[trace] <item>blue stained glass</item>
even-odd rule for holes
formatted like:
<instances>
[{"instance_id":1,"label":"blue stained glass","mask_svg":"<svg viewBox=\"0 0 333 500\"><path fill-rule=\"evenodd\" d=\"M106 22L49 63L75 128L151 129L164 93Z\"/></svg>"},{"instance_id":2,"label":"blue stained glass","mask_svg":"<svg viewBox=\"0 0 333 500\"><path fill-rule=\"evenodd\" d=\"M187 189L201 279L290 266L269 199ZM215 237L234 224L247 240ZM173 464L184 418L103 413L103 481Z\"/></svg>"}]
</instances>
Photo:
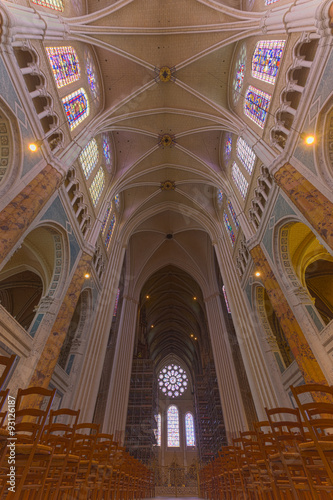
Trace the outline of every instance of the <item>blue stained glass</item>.
<instances>
[{"instance_id":1,"label":"blue stained glass","mask_svg":"<svg viewBox=\"0 0 333 500\"><path fill-rule=\"evenodd\" d=\"M119 299L120 293L120 289L118 288L116 296L114 309L113 316L114 317L116 317L117 313Z\"/></svg>"},{"instance_id":2,"label":"blue stained glass","mask_svg":"<svg viewBox=\"0 0 333 500\"><path fill-rule=\"evenodd\" d=\"M239 227L239 222L237 218L237 216L233 208L232 204L229 199L227 203L228 205L229 211L231 215L237 229L238 231Z\"/></svg>"},{"instance_id":3,"label":"blue stained glass","mask_svg":"<svg viewBox=\"0 0 333 500\"><path fill-rule=\"evenodd\" d=\"M157 444L157 446L161 446L161 414L159 413L156 418L157 424L157 429L155 433Z\"/></svg>"},{"instance_id":4,"label":"blue stained glass","mask_svg":"<svg viewBox=\"0 0 333 500\"><path fill-rule=\"evenodd\" d=\"M224 150L223 156L224 162L227 165L229 161L231 155L232 145L232 137L230 133L229 133L227 134L226 134Z\"/></svg>"},{"instance_id":5,"label":"blue stained glass","mask_svg":"<svg viewBox=\"0 0 333 500\"><path fill-rule=\"evenodd\" d=\"M71 131L89 115L89 104L87 96L85 90L81 88L62 99L62 101L65 111Z\"/></svg>"},{"instance_id":6,"label":"blue stained glass","mask_svg":"<svg viewBox=\"0 0 333 500\"><path fill-rule=\"evenodd\" d=\"M217 200L219 205L222 205L223 197L223 193L221 189L218 189L217 194Z\"/></svg>"},{"instance_id":7,"label":"blue stained glass","mask_svg":"<svg viewBox=\"0 0 333 500\"><path fill-rule=\"evenodd\" d=\"M97 99L98 93L97 81L96 79L94 63L93 64L92 58L90 54L88 54L86 60L86 70L88 81L90 87L91 93L95 100L96 97Z\"/></svg>"},{"instance_id":8,"label":"blue stained glass","mask_svg":"<svg viewBox=\"0 0 333 500\"><path fill-rule=\"evenodd\" d=\"M252 76L260 80L265 81L271 84L275 83L276 78L285 44L285 40L264 40L257 43L252 59Z\"/></svg>"},{"instance_id":9,"label":"blue stained glass","mask_svg":"<svg viewBox=\"0 0 333 500\"><path fill-rule=\"evenodd\" d=\"M226 305L227 311L230 315L231 313L231 312L227 296L226 290L224 284L222 288L222 289Z\"/></svg>"},{"instance_id":10,"label":"blue stained glass","mask_svg":"<svg viewBox=\"0 0 333 500\"><path fill-rule=\"evenodd\" d=\"M264 124L266 119L267 113L270 103L271 95L264 92L255 88L256 87L249 86L245 96L244 105L244 112L246 116L247 116L259 126L259 127L264 128Z\"/></svg>"},{"instance_id":11,"label":"blue stained glass","mask_svg":"<svg viewBox=\"0 0 333 500\"><path fill-rule=\"evenodd\" d=\"M107 139L103 139L102 144L103 154L107 163L110 163L111 159L111 155L109 143Z\"/></svg>"},{"instance_id":12,"label":"blue stained glass","mask_svg":"<svg viewBox=\"0 0 333 500\"><path fill-rule=\"evenodd\" d=\"M174 406L170 406L167 412L167 442L168 447L180 447L179 430L179 413L177 407L173 405Z\"/></svg>"},{"instance_id":13,"label":"blue stained glass","mask_svg":"<svg viewBox=\"0 0 333 500\"><path fill-rule=\"evenodd\" d=\"M114 198L116 209L119 210L120 206L120 199L119 194L116 194Z\"/></svg>"},{"instance_id":14,"label":"blue stained glass","mask_svg":"<svg viewBox=\"0 0 333 500\"><path fill-rule=\"evenodd\" d=\"M115 223L115 216L114 213L109 224L108 231L106 235L105 241L104 243L107 249L109 248L109 246Z\"/></svg>"},{"instance_id":15,"label":"blue stained glass","mask_svg":"<svg viewBox=\"0 0 333 500\"><path fill-rule=\"evenodd\" d=\"M252 173L256 158L256 156L252 149L246 142L243 138L239 137L237 141L237 145L236 149L238 158L242 161L242 163L249 174L253 174Z\"/></svg>"},{"instance_id":16,"label":"blue stained glass","mask_svg":"<svg viewBox=\"0 0 333 500\"><path fill-rule=\"evenodd\" d=\"M185 416L185 420L186 438L186 445L189 446L195 446L195 440L194 425L194 421L193 416L192 414L188 412Z\"/></svg>"},{"instance_id":17,"label":"blue stained glass","mask_svg":"<svg viewBox=\"0 0 333 500\"><path fill-rule=\"evenodd\" d=\"M228 216L225 211L223 215L224 219L224 223L227 231L229 235L232 246L234 245L235 241L235 235L229 220Z\"/></svg>"},{"instance_id":18,"label":"blue stained glass","mask_svg":"<svg viewBox=\"0 0 333 500\"><path fill-rule=\"evenodd\" d=\"M245 64L243 63L241 63L238 68L235 79L235 90L239 92L241 89L243 82L245 74Z\"/></svg>"}]
</instances>

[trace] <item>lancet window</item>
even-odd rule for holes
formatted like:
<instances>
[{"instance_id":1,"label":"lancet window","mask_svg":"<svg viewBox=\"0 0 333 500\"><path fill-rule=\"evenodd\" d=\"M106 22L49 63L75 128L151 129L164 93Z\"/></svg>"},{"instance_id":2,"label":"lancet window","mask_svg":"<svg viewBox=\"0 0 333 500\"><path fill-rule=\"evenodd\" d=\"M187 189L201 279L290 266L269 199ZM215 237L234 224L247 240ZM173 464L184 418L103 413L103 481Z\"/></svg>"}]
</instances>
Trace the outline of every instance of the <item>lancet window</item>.
<instances>
[{"instance_id":1,"label":"lancet window","mask_svg":"<svg viewBox=\"0 0 333 500\"><path fill-rule=\"evenodd\" d=\"M180 447L179 424L179 413L178 409L174 404L168 408L167 415L167 439L168 447Z\"/></svg>"},{"instance_id":2,"label":"lancet window","mask_svg":"<svg viewBox=\"0 0 333 500\"><path fill-rule=\"evenodd\" d=\"M91 173L94 169L97 164L99 158L98 147L96 140L92 139L83 150L79 157L82 169L86 179L88 179Z\"/></svg>"},{"instance_id":3,"label":"lancet window","mask_svg":"<svg viewBox=\"0 0 333 500\"><path fill-rule=\"evenodd\" d=\"M244 111L245 115L249 117L253 121L260 127L263 128L266 119L267 113L270 103L271 95L264 92L252 86L249 86L246 93L244 101Z\"/></svg>"},{"instance_id":4,"label":"lancet window","mask_svg":"<svg viewBox=\"0 0 333 500\"><path fill-rule=\"evenodd\" d=\"M245 199L247 193L248 187L248 183L244 176L240 170L236 162L234 162L232 168L232 178L238 189L243 199Z\"/></svg>"},{"instance_id":5,"label":"lancet window","mask_svg":"<svg viewBox=\"0 0 333 500\"><path fill-rule=\"evenodd\" d=\"M72 130L82 122L89 114L89 102L85 90L81 88L62 99L63 104L69 125L71 130Z\"/></svg>"},{"instance_id":6,"label":"lancet window","mask_svg":"<svg viewBox=\"0 0 333 500\"><path fill-rule=\"evenodd\" d=\"M251 175L252 173L256 158L256 156L252 149L246 142L243 138L239 137L237 141L237 146L236 148L237 156L241 161L248 173Z\"/></svg>"},{"instance_id":7,"label":"lancet window","mask_svg":"<svg viewBox=\"0 0 333 500\"><path fill-rule=\"evenodd\" d=\"M227 203L228 207L228 208L237 230L239 229L239 222L237 218L237 216L230 200L229 199Z\"/></svg>"},{"instance_id":8,"label":"lancet window","mask_svg":"<svg viewBox=\"0 0 333 500\"><path fill-rule=\"evenodd\" d=\"M226 212L224 212L223 216L225 227L230 238L231 244L234 245L235 241L235 235L232 227L229 220L228 216Z\"/></svg>"},{"instance_id":9,"label":"lancet window","mask_svg":"<svg viewBox=\"0 0 333 500\"><path fill-rule=\"evenodd\" d=\"M186 446L195 446L195 439L194 424L194 420L193 415L189 412L187 412L185 416L185 421L186 441Z\"/></svg>"},{"instance_id":10,"label":"lancet window","mask_svg":"<svg viewBox=\"0 0 333 500\"><path fill-rule=\"evenodd\" d=\"M108 229L104 243L107 249L109 248L109 246L115 223L115 216L114 213L111 219L109 224Z\"/></svg>"},{"instance_id":11,"label":"lancet window","mask_svg":"<svg viewBox=\"0 0 333 500\"><path fill-rule=\"evenodd\" d=\"M96 206L99 200L105 185L105 175L104 171L102 167L100 167L92 182L92 183L89 188L90 193L93 203L94 206Z\"/></svg>"},{"instance_id":12,"label":"lancet window","mask_svg":"<svg viewBox=\"0 0 333 500\"><path fill-rule=\"evenodd\" d=\"M285 40L264 40L258 42L255 49L252 59L252 77L265 81L271 84L275 83L276 78L285 45Z\"/></svg>"},{"instance_id":13,"label":"lancet window","mask_svg":"<svg viewBox=\"0 0 333 500\"><path fill-rule=\"evenodd\" d=\"M46 50L56 83L57 87L60 88L76 81L80 78L80 67L77 55L73 47L69 46L64 47L47 47Z\"/></svg>"}]
</instances>

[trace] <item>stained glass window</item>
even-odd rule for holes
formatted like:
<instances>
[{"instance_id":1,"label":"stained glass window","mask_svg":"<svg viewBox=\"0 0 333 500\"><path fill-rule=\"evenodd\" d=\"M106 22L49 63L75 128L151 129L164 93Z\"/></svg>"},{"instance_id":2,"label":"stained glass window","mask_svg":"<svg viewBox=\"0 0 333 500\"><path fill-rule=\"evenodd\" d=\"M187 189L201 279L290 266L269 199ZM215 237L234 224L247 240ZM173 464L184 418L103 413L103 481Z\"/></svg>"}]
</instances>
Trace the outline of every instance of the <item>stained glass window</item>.
<instances>
[{"instance_id":1,"label":"stained glass window","mask_svg":"<svg viewBox=\"0 0 333 500\"><path fill-rule=\"evenodd\" d=\"M244 176L240 170L236 162L234 162L232 168L232 178L234 182L239 190L243 199L245 199L247 193L248 187L248 183Z\"/></svg>"},{"instance_id":2,"label":"stained glass window","mask_svg":"<svg viewBox=\"0 0 333 500\"><path fill-rule=\"evenodd\" d=\"M107 234L106 235L105 242L104 242L107 249L109 248L109 243L110 245L111 238L115 223L115 216L114 213L110 221Z\"/></svg>"},{"instance_id":3,"label":"stained glass window","mask_svg":"<svg viewBox=\"0 0 333 500\"><path fill-rule=\"evenodd\" d=\"M113 316L114 317L116 317L117 313L119 299L120 293L120 289L118 288L116 296L114 309Z\"/></svg>"},{"instance_id":4,"label":"stained glass window","mask_svg":"<svg viewBox=\"0 0 333 500\"><path fill-rule=\"evenodd\" d=\"M244 111L245 115L249 117L253 121L260 127L263 128L267 114L268 109L270 103L271 95L264 92L255 88L256 87L249 86L246 93L244 103Z\"/></svg>"},{"instance_id":5,"label":"stained glass window","mask_svg":"<svg viewBox=\"0 0 333 500\"><path fill-rule=\"evenodd\" d=\"M32 0L32 1L34 4L49 8L55 10L59 11L63 11L64 9L63 0Z\"/></svg>"},{"instance_id":6,"label":"stained glass window","mask_svg":"<svg viewBox=\"0 0 333 500\"><path fill-rule=\"evenodd\" d=\"M237 140L237 145L236 149L238 158L241 160L245 168L249 174L252 174L253 169L256 158L256 156L252 149L246 142L243 138L239 137Z\"/></svg>"},{"instance_id":7,"label":"stained glass window","mask_svg":"<svg viewBox=\"0 0 333 500\"><path fill-rule=\"evenodd\" d=\"M88 179L91 173L97 164L99 158L98 147L96 140L92 139L83 150L79 157L80 163L86 179Z\"/></svg>"},{"instance_id":8,"label":"stained glass window","mask_svg":"<svg viewBox=\"0 0 333 500\"><path fill-rule=\"evenodd\" d=\"M235 235L229 220L228 216L225 211L223 215L224 221L225 226L230 238L232 245L234 245L235 241Z\"/></svg>"},{"instance_id":9,"label":"stained glass window","mask_svg":"<svg viewBox=\"0 0 333 500\"><path fill-rule=\"evenodd\" d=\"M106 138L104 138L102 142L103 156L104 154L105 161L109 164L111 161L111 153L108 139Z\"/></svg>"},{"instance_id":10,"label":"stained glass window","mask_svg":"<svg viewBox=\"0 0 333 500\"><path fill-rule=\"evenodd\" d=\"M231 203L229 199L228 202L227 201L229 211L234 222L237 230L239 229L239 222L237 218L237 216Z\"/></svg>"},{"instance_id":11,"label":"stained glass window","mask_svg":"<svg viewBox=\"0 0 333 500\"><path fill-rule=\"evenodd\" d=\"M119 210L120 206L120 199L119 194L116 194L114 198L116 209Z\"/></svg>"},{"instance_id":12,"label":"stained glass window","mask_svg":"<svg viewBox=\"0 0 333 500\"><path fill-rule=\"evenodd\" d=\"M170 406L167 412L167 423L168 447L179 447L180 445L179 432L179 414L178 410L176 406L172 405L173 406Z\"/></svg>"},{"instance_id":13,"label":"stained glass window","mask_svg":"<svg viewBox=\"0 0 333 500\"><path fill-rule=\"evenodd\" d=\"M156 416L157 428L155 431L155 435L157 443L157 446L161 446L161 415L160 413Z\"/></svg>"},{"instance_id":14,"label":"stained glass window","mask_svg":"<svg viewBox=\"0 0 333 500\"><path fill-rule=\"evenodd\" d=\"M242 61L241 65L240 63L238 69L236 72L235 82L234 87L235 85L235 90L239 92L241 89L243 82L245 74L245 65Z\"/></svg>"},{"instance_id":15,"label":"stained glass window","mask_svg":"<svg viewBox=\"0 0 333 500\"><path fill-rule=\"evenodd\" d=\"M74 48L70 46L64 47L50 47L46 48L46 50L56 83L57 87L60 88L73 82L77 81L80 77L80 67L78 59Z\"/></svg>"},{"instance_id":16,"label":"stained glass window","mask_svg":"<svg viewBox=\"0 0 333 500\"><path fill-rule=\"evenodd\" d=\"M194 426L194 422L193 415L189 412L187 412L185 416L185 420L186 440L186 446L195 446L195 439Z\"/></svg>"},{"instance_id":17,"label":"stained glass window","mask_svg":"<svg viewBox=\"0 0 333 500\"><path fill-rule=\"evenodd\" d=\"M246 66L247 55L246 54L246 46L244 42L240 49L235 66L235 71L232 85L233 91L232 96L234 105L236 105L241 95L242 86L243 86L245 78Z\"/></svg>"},{"instance_id":18,"label":"stained glass window","mask_svg":"<svg viewBox=\"0 0 333 500\"><path fill-rule=\"evenodd\" d=\"M218 189L217 192L217 201L220 206L222 205L223 199L223 193L221 189Z\"/></svg>"},{"instance_id":19,"label":"stained glass window","mask_svg":"<svg viewBox=\"0 0 333 500\"><path fill-rule=\"evenodd\" d=\"M71 130L72 130L78 125L89 115L89 104L87 96L85 90L81 88L62 99L63 104L69 125Z\"/></svg>"},{"instance_id":20,"label":"stained glass window","mask_svg":"<svg viewBox=\"0 0 333 500\"><path fill-rule=\"evenodd\" d=\"M93 203L94 206L96 206L100 198L100 197L105 185L105 175L104 171L102 167L100 167L92 182L92 183L89 188L90 193Z\"/></svg>"},{"instance_id":21,"label":"stained glass window","mask_svg":"<svg viewBox=\"0 0 333 500\"><path fill-rule=\"evenodd\" d=\"M95 66L91 56L89 52L86 56L86 69L88 81L91 92L92 95L94 99L96 99L98 95L98 90L97 81L95 73Z\"/></svg>"},{"instance_id":22,"label":"stained glass window","mask_svg":"<svg viewBox=\"0 0 333 500\"><path fill-rule=\"evenodd\" d=\"M225 164L228 165L229 160L230 158L232 146L232 137L230 133L227 133L225 137L225 144L224 148L223 159Z\"/></svg>"},{"instance_id":23,"label":"stained glass window","mask_svg":"<svg viewBox=\"0 0 333 500\"><path fill-rule=\"evenodd\" d=\"M105 229L108 218L110 213L111 207L110 205L109 207L107 207L104 218L102 224L101 229L101 233L103 234Z\"/></svg>"},{"instance_id":24,"label":"stained glass window","mask_svg":"<svg viewBox=\"0 0 333 500\"><path fill-rule=\"evenodd\" d=\"M269 5L278 1L279 0L265 0L265 5Z\"/></svg>"},{"instance_id":25,"label":"stained glass window","mask_svg":"<svg viewBox=\"0 0 333 500\"><path fill-rule=\"evenodd\" d=\"M260 80L273 84L275 83L276 77L279 67L285 44L285 41L281 40L265 40L257 43L252 59L252 76Z\"/></svg>"},{"instance_id":26,"label":"stained glass window","mask_svg":"<svg viewBox=\"0 0 333 500\"><path fill-rule=\"evenodd\" d=\"M230 315L231 314L231 310L230 309L228 300L227 295L224 284L222 288L222 289L226 305L227 311Z\"/></svg>"},{"instance_id":27,"label":"stained glass window","mask_svg":"<svg viewBox=\"0 0 333 500\"><path fill-rule=\"evenodd\" d=\"M188 380L187 375L184 369L179 366L171 364L166 366L160 371L158 379L158 384L160 389L163 393L169 397L174 398L182 395L185 391L188 385Z\"/></svg>"}]
</instances>

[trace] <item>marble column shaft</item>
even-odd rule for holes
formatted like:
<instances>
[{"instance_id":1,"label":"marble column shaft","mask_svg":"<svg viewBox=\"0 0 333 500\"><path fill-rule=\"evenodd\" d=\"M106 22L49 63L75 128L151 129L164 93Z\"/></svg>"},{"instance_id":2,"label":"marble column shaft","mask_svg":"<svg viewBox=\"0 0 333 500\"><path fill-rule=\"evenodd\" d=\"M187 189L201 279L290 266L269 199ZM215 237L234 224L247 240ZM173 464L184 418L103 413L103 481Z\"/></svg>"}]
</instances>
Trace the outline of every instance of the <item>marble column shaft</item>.
<instances>
[{"instance_id":1,"label":"marble column shaft","mask_svg":"<svg viewBox=\"0 0 333 500\"><path fill-rule=\"evenodd\" d=\"M60 185L62 178L61 174L54 168L50 165L48 165L30 182L25 187L0 213L0 263L3 261L38 214L52 195Z\"/></svg>"},{"instance_id":2,"label":"marble column shaft","mask_svg":"<svg viewBox=\"0 0 333 500\"><path fill-rule=\"evenodd\" d=\"M47 388L51 379L55 367L63 344L76 306L78 301L85 278L84 275L90 268L91 256L86 253L82 253L81 257L78 263L54 323L48 338L45 344L34 372L30 381L29 386L41 386Z\"/></svg>"},{"instance_id":3,"label":"marble column shaft","mask_svg":"<svg viewBox=\"0 0 333 500\"><path fill-rule=\"evenodd\" d=\"M287 163L277 171L274 176L276 182L287 195L310 224L318 233L329 246L333 249L333 218L332 220L333 205L331 201L327 198L300 173L291 164Z\"/></svg>"},{"instance_id":4,"label":"marble column shaft","mask_svg":"<svg viewBox=\"0 0 333 500\"><path fill-rule=\"evenodd\" d=\"M270 266L259 244L250 251L253 260L258 270L261 274L261 279L265 288L273 308L293 354L306 383L310 383L327 384L327 382L321 368L312 351L287 301Z\"/></svg>"}]
</instances>

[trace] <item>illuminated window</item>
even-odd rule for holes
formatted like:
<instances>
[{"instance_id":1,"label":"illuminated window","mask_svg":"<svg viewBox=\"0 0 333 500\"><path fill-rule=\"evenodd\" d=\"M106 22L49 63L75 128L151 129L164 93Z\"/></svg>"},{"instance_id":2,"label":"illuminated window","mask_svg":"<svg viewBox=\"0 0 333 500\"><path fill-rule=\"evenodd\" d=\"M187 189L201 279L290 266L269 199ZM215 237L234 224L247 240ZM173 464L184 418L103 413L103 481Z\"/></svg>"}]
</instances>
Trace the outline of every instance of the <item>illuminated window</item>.
<instances>
[{"instance_id":1,"label":"illuminated window","mask_svg":"<svg viewBox=\"0 0 333 500\"><path fill-rule=\"evenodd\" d=\"M265 5L269 5L278 1L279 0L265 0Z\"/></svg>"},{"instance_id":2,"label":"illuminated window","mask_svg":"<svg viewBox=\"0 0 333 500\"><path fill-rule=\"evenodd\" d=\"M285 41L281 40L265 40L257 43L252 59L252 76L260 80L266 81L271 84L275 83L276 78L285 44Z\"/></svg>"},{"instance_id":3,"label":"illuminated window","mask_svg":"<svg viewBox=\"0 0 333 500\"><path fill-rule=\"evenodd\" d=\"M270 103L271 95L264 92L255 88L256 87L249 86L245 96L244 105L244 111L245 115L249 117L253 121L260 127L263 128L267 114L268 109Z\"/></svg>"},{"instance_id":4,"label":"illuminated window","mask_svg":"<svg viewBox=\"0 0 333 500\"><path fill-rule=\"evenodd\" d=\"M241 160L245 168L249 174L252 174L253 169L256 158L256 156L249 145L247 144L245 140L240 137L239 137L237 141L237 145L236 149L238 158Z\"/></svg>"},{"instance_id":5,"label":"illuminated window","mask_svg":"<svg viewBox=\"0 0 333 500\"><path fill-rule=\"evenodd\" d=\"M91 56L89 52L86 56L86 70L89 86L93 97L95 100L98 96L98 88L97 81L95 73L95 66Z\"/></svg>"},{"instance_id":6,"label":"illuminated window","mask_svg":"<svg viewBox=\"0 0 333 500\"><path fill-rule=\"evenodd\" d=\"M223 193L221 189L218 189L217 192L217 201L220 207L222 205L223 199Z\"/></svg>"},{"instance_id":7,"label":"illuminated window","mask_svg":"<svg viewBox=\"0 0 333 500\"><path fill-rule=\"evenodd\" d=\"M195 440L194 425L194 421L193 416L189 411L185 416L185 420L186 440L186 446L195 446Z\"/></svg>"},{"instance_id":8,"label":"illuminated window","mask_svg":"<svg viewBox=\"0 0 333 500\"><path fill-rule=\"evenodd\" d=\"M114 309L113 316L114 317L116 317L117 313L119 299L120 293L120 289L118 288L116 296Z\"/></svg>"},{"instance_id":9,"label":"illuminated window","mask_svg":"<svg viewBox=\"0 0 333 500\"><path fill-rule=\"evenodd\" d=\"M234 161L232 168L232 178L237 187L238 188L243 199L245 199L247 193L248 187L248 183L244 176L240 170L237 164Z\"/></svg>"},{"instance_id":10,"label":"illuminated window","mask_svg":"<svg viewBox=\"0 0 333 500\"><path fill-rule=\"evenodd\" d=\"M184 393L188 385L188 379L185 370L178 366L173 364L169 364L171 365L166 366L160 371L158 379L158 384L160 389L163 393L169 397L173 398L178 397Z\"/></svg>"},{"instance_id":11,"label":"illuminated window","mask_svg":"<svg viewBox=\"0 0 333 500\"><path fill-rule=\"evenodd\" d=\"M235 235L229 220L228 216L225 211L223 215L224 221L225 226L230 238L231 244L234 245L235 241Z\"/></svg>"},{"instance_id":12,"label":"illuminated window","mask_svg":"<svg viewBox=\"0 0 333 500\"><path fill-rule=\"evenodd\" d=\"M231 203L229 199L227 202L229 211L237 229L238 231L239 227L239 222L237 218L237 216Z\"/></svg>"},{"instance_id":13,"label":"illuminated window","mask_svg":"<svg viewBox=\"0 0 333 500\"><path fill-rule=\"evenodd\" d=\"M156 417L157 424L157 428L155 431L155 435L157 443L157 446L161 446L161 414L159 413Z\"/></svg>"},{"instance_id":14,"label":"illuminated window","mask_svg":"<svg viewBox=\"0 0 333 500\"><path fill-rule=\"evenodd\" d=\"M108 220L111 208L111 206L109 206L106 210L106 211L102 224L101 228L101 232L103 235L106 226L107 220Z\"/></svg>"},{"instance_id":15,"label":"illuminated window","mask_svg":"<svg viewBox=\"0 0 333 500\"><path fill-rule=\"evenodd\" d=\"M108 231L106 235L105 241L104 243L107 249L109 248L109 246L110 242L114 227L115 223L115 216L114 213L109 224Z\"/></svg>"},{"instance_id":16,"label":"illuminated window","mask_svg":"<svg viewBox=\"0 0 333 500\"><path fill-rule=\"evenodd\" d=\"M94 206L96 206L100 198L100 197L105 185L105 176L104 171L102 167L101 166L94 178L89 188L90 193L93 203Z\"/></svg>"},{"instance_id":17,"label":"illuminated window","mask_svg":"<svg viewBox=\"0 0 333 500\"><path fill-rule=\"evenodd\" d=\"M178 410L176 406L173 405L168 408L167 414L167 437L168 435L167 443L168 441L167 447L180 447L179 430L179 414Z\"/></svg>"},{"instance_id":18,"label":"illuminated window","mask_svg":"<svg viewBox=\"0 0 333 500\"><path fill-rule=\"evenodd\" d=\"M230 133L226 134L224 150L223 158L226 165L228 164L230 158L232 146L232 137Z\"/></svg>"},{"instance_id":19,"label":"illuminated window","mask_svg":"<svg viewBox=\"0 0 333 500\"><path fill-rule=\"evenodd\" d=\"M59 11L63 11L64 9L63 0L32 0L32 1L34 4L49 8L55 10Z\"/></svg>"},{"instance_id":20,"label":"illuminated window","mask_svg":"<svg viewBox=\"0 0 333 500\"><path fill-rule=\"evenodd\" d=\"M119 210L120 206L120 199L119 194L116 194L114 198L116 209Z\"/></svg>"},{"instance_id":21,"label":"illuminated window","mask_svg":"<svg viewBox=\"0 0 333 500\"><path fill-rule=\"evenodd\" d=\"M91 173L97 164L99 157L98 148L96 140L92 139L83 150L79 157L80 163L86 179L88 179Z\"/></svg>"},{"instance_id":22,"label":"illuminated window","mask_svg":"<svg viewBox=\"0 0 333 500\"><path fill-rule=\"evenodd\" d=\"M68 46L66 47L50 47L46 48L46 50L56 83L57 87L60 88L73 82L77 81L80 77L80 67L78 59L75 51L73 47Z\"/></svg>"},{"instance_id":23,"label":"illuminated window","mask_svg":"<svg viewBox=\"0 0 333 500\"><path fill-rule=\"evenodd\" d=\"M87 96L85 90L81 88L62 99L63 104L69 125L71 130L72 130L78 125L89 115L89 104Z\"/></svg>"},{"instance_id":24,"label":"illuminated window","mask_svg":"<svg viewBox=\"0 0 333 500\"><path fill-rule=\"evenodd\" d=\"M111 162L111 154L110 149L109 142L107 138L104 138L102 142L102 144L103 154L106 162L109 163Z\"/></svg>"},{"instance_id":25,"label":"illuminated window","mask_svg":"<svg viewBox=\"0 0 333 500\"><path fill-rule=\"evenodd\" d=\"M240 91L242 86L245 74L245 65L244 63L240 63L236 73L234 86L236 91Z\"/></svg>"},{"instance_id":26,"label":"illuminated window","mask_svg":"<svg viewBox=\"0 0 333 500\"><path fill-rule=\"evenodd\" d=\"M231 314L231 310L230 309L228 300L224 284L222 288L222 289L226 305L227 311L230 315Z\"/></svg>"}]
</instances>

